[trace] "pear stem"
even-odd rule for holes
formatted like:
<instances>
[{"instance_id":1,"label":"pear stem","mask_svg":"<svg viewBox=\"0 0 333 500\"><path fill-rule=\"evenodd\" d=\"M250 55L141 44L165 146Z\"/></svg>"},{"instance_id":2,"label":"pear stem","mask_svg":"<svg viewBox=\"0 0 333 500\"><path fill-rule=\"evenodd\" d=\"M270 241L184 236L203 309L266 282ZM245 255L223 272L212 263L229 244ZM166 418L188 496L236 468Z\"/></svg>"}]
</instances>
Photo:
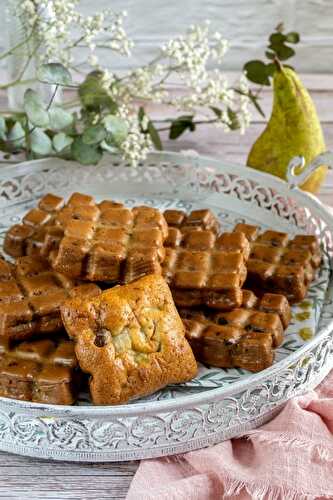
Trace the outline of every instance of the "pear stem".
<instances>
[{"instance_id":1,"label":"pear stem","mask_svg":"<svg viewBox=\"0 0 333 500\"><path fill-rule=\"evenodd\" d=\"M275 57L273 62L274 62L278 70L278 71L282 71L283 67L281 61L276 57Z\"/></svg>"}]
</instances>

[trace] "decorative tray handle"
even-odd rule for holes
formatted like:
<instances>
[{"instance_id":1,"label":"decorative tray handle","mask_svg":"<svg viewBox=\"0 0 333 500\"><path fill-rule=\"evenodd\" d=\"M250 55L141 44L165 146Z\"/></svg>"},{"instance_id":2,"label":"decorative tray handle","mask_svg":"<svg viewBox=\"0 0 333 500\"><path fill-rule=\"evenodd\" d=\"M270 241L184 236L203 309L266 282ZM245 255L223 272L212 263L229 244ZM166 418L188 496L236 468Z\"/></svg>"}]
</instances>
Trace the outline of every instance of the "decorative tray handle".
<instances>
[{"instance_id":1,"label":"decorative tray handle","mask_svg":"<svg viewBox=\"0 0 333 500\"><path fill-rule=\"evenodd\" d=\"M302 156L297 156L293 158L289 163L287 169L287 173L286 178L288 183L291 188L295 188L304 183L307 179L318 167L322 166L326 166L330 169L333 169L333 152L328 151L319 155L310 163L306 167L300 174L295 174L295 169L299 168L303 168L305 165L305 158Z\"/></svg>"}]
</instances>

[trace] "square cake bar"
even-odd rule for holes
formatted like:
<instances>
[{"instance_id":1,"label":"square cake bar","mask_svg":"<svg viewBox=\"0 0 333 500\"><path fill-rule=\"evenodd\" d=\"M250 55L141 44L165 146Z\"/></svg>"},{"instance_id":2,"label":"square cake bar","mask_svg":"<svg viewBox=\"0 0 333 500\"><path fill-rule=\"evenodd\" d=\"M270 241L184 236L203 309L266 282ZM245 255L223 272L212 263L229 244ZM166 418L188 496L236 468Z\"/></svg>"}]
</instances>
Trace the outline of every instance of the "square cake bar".
<instances>
[{"instance_id":1,"label":"square cake bar","mask_svg":"<svg viewBox=\"0 0 333 500\"><path fill-rule=\"evenodd\" d=\"M16 224L9 229L5 237L4 246L4 251L9 255L16 257L27 255L37 255L41 254L44 243L47 228L56 225L59 231L63 224L70 218L89 220L97 213L114 206L122 206L122 204L110 201L106 201L96 204L92 196L79 193L73 193L66 204L63 198L53 194L47 194L41 199L36 207L31 209L23 218L21 224Z\"/></svg>"},{"instance_id":2,"label":"square cake bar","mask_svg":"<svg viewBox=\"0 0 333 500\"><path fill-rule=\"evenodd\" d=\"M222 368L239 367L255 372L263 370L272 364L274 357L274 348L282 343L284 330L288 326L290 319L290 308L287 300L283 295L273 294L264 294L262 298L258 299L250 292L244 290L242 307L228 312L210 313L206 311L180 310L180 314L183 320L187 338L194 352L196 359L205 363Z\"/></svg>"},{"instance_id":3,"label":"square cake bar","mask_svg":"<svg viewBox=\"0 0 333 500\"><path fill-rule=\"evenodd\" d=\"M156 209L149 207L142 206L131 209L113 207L99 213L91 220L86 220L71 218L64 225L64 233L59 242L51 244L50 261L54 269L71 277L94 281L106 281L116 283L122 282L127 283L146 274L161 273L160 263L164 259L165 251L163 244L168 232L167 224L162 214ZM48 246L54 235L50 233L45 240L45 245ZM58 228L54 228L55 233Z\"/></svg>"},{"instance_id":4,"label":"square cake bar","mask_svg":"<svg viewBox=\"0 0 333 500\"><path fill-rule=\"evenodd\" d=\"M165 242L165 246L170 247L175 247L180 245L184 237L188 231L197 231L206 230L216 235L218 233L220 225L218 220L211 210L205 209L193 210L187 215L184 211L172 209L169 209L164 212L164 216L167 222L169 229L168 236Z\"/></svg>"},{"instance_id":5,"label":"square cake bar","mask_svg":"<svg viewBox=\"0 0 333 500\"><path fill-rule=\"evenodd\" d=\"M228 310L238 306L242 303L242 293L241 289L246 277L246 260L242 252L242 248L235 250L224 249L222 244L219 250L196 251L180 248L167 248L165 260L163 264L163 275L170 286L176 305L180 307L190 307L203 305L222 310Z\"/></svg>"},{"instance_id":6,"label":"square cake bar","mask_svg":"<svg viewBox=\"0 0 333 500\"><path fill-rule=\"evenodd\" d=\"M75 340L75 350L81 369L91 375L89 383L92 399L95 404L121 404L135 398L150 394L169 384L186 382L197 374L197 365L191 349L186 339L183 325L175 306L168 286L160 275L148 275L128 285L115 287L90 300L79 298L66 301L61 309L63 321L68 334Z\"/></svg>"},{"instance_id":7,"label":"square cake bar","mask_svg":"<svg viewBox=\"0 0 333 500\"><path fill-rule=\"evenodd\" d=\"M39 202L36 208L32 208L22 219L22 223L14 225L7 231L4 242L4 251L13 257L20 257L26 255L30 255L39 254L41 246L44 240L44 226L51 221L55 214L61 210L64 205L64 198L51 194L46 194Z\"/></svg>"},{"instance_id":8,"label":"square cake bar","mask_svg":"<svg viewBox=\"0 0 333 500\"><path fill-rule=\"evenodd\" d=\"M101 291L95 284L87 284L79 285L65 276L52 270L47 262L40 257L26 256L18 258L15 265L8 263L0 258L0 337L21 340L26 339L34 335L49 334L59 331L63 327L60 314L60 306L66 299L77 295L92 296L96 295Z\"/></svg>"},{"instance_id":9,"label":"square cake bar","mask_svg":"<svg viewBox=\"0 0 333 500\"><path fill-rule=\"evenodd\" d=\"M256 291L265 290L284 294L292 304L304 299L310 284L314 278L316 270L321 264L321 252L317 238L312 235L296 235L292 240L286 233L268 230L260 235L257 226L238 224L233 231L244 233L248 238L251 245L251 251L247 266L248 273L245 286Z\"/></svg>"},{"instance_id":10,"label":"square cake bar","mask_svg":"<svg viewBox=\"0 0 333 500\"><path fill-rule=\"evenodd\" d=\"M46 339L24 342L12 347L4 338L0 342L0 396L29 401L51 404L62 404L66 405L74 403L78 392L81 375L74 351L74 343L69 340L61 340L55 341Z\"/></svg>"}]
</instances>

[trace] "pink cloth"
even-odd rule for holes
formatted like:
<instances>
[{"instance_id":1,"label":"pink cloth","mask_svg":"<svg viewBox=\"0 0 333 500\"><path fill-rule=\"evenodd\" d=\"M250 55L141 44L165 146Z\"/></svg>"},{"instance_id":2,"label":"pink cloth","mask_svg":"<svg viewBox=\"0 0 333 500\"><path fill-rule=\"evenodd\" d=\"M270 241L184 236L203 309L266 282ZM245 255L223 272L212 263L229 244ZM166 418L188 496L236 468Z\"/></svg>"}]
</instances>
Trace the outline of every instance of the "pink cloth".
<instances>
[{"instance_id":1,"label":"pink cloth","mask_svg":"<svg viewBox=\"0 0 333 500\"><path fill-rule=\"evenodd\" d=\"M142 461L134 478L126 500L214 500L224 498L266 500L305 500L324 498L333 498L333 369L329 375L316 390L288 402L280 414L268 423L241 438L229 440L212 447L172 457Z\"/></svg>"}]
</instances>

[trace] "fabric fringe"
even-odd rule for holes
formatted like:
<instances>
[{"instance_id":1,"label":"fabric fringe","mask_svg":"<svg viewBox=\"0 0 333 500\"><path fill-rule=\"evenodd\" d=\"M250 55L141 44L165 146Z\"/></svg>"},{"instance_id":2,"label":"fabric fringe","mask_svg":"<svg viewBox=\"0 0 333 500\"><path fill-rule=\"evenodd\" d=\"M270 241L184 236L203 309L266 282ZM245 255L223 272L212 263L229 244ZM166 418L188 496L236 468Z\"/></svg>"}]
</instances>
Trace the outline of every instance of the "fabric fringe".
<instances>
[{"instance_id":1,"label":"fabric fringe","mask_svg":"<svg viewBox=\"0 0 333 500\"><path fill-rule=\"evenodd\" d=\"M243 481L237 479L233 479L226 475L220 479L222 480L224 487L224 494L222 498L226 500L234 498L242 492L242 490L246 492L252 500L315 500L316 495L311 495L282 486L273 486L269 483L263 482L256 480L255 482ZM330 496L325 497L330 499Z\"/></svg>"},{"instance_id":2,"label":"fabric fringe","mask_svg":"<svg viewBox=\"0 0 333 500\"><path fill-rule=\"evenodd\" d=\"M271 436L271 434L267 432L253 430L247 433L246 438L258 441L258 442L272 444L280 446L287 446L292 448L307 449L312 459L317 462L333 462L333 447L326 447L320 443L313 443L313 441L292 436L290 433L282 433L277 435Z\"/></svg>"},{"instance_id":3,"label":"fabric fringe","mask_svg":"<svg viewBox=\"0 0 333 500\"><path fill-rule=\"evenodd\" d=\"M315 500L318 495L309 494L303 491L292 489L283 485L273 485L268 482L264 482L257 479L253 482L247 480L233 479L229 471L224 470L215 475L224 487L224 492L222 499L226 500L233 499L243 491L247 493L252 500ZM175 463L182 467L185 473L190 474L203 472L198 470L187 461L186 453L163 458L168 463ZM286 434L281 434L282 438L286 444L292 442L292 446L300 444L301 447L309 447L309 442L300 440L295 438L291 438ZM253 437L261 442L279 442L281 436L271 439L262 436L262 431L256 435L256 431L250 432L251 436L247 436L247 438ZM321 458L329 461L333 460L333 454L325 455L328 451L323 447L317 446ZM321 492L320 497L323 498L332 499L332 495L326 495Z\"/></svg>"}]
</instances>

